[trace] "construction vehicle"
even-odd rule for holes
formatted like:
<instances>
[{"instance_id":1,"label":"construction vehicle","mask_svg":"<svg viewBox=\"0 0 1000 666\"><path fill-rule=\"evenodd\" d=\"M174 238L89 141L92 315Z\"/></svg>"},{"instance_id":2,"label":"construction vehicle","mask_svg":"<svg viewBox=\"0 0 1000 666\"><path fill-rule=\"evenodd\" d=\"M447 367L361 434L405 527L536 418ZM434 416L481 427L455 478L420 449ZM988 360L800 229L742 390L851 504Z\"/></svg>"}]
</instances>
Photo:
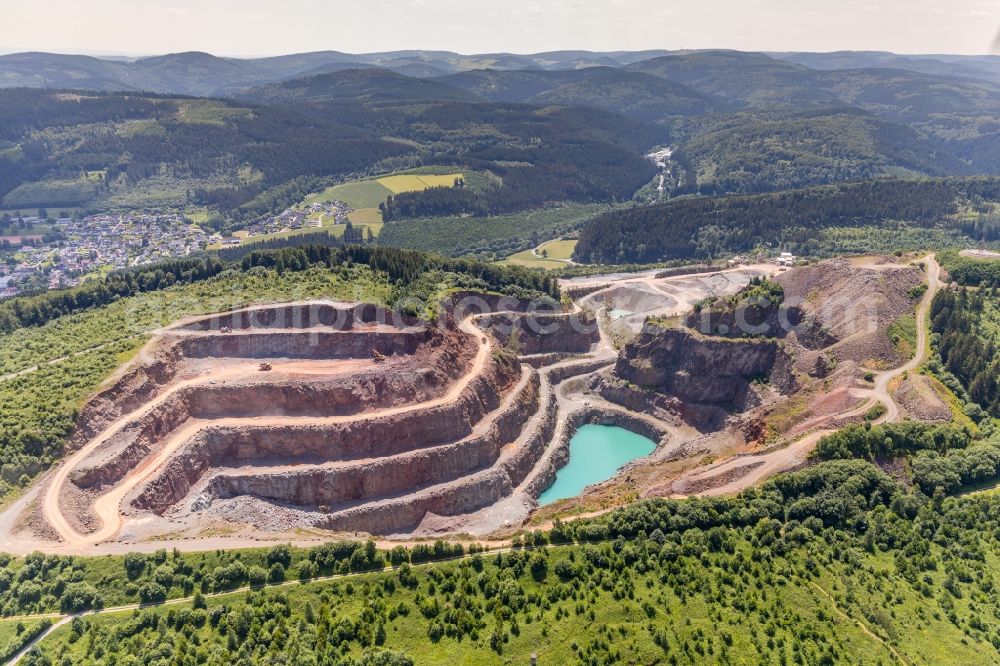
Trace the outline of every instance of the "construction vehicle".
<instances>
[{"instance_id":1,"label":"construction vehicle","mask_svg":"<svg viewBox=\"0 0 1000 666\"><path fill-rule=\"evenodd\" d=\"M373 349L371 354L373 361L377 363L381 363L386 360L385 356L377 350Z\"/></svg>"},{"instance_id":2,"label":"construction vehicle","mask_svg":"<svg viewBox=\"0 0 1000 666\"><path fill-rule=\"evenodd\" d=\"M259 371L264 372L273 370L272 369L272 364L267 362L263 362L259 364Z\"/></svg>"}]
</instances>

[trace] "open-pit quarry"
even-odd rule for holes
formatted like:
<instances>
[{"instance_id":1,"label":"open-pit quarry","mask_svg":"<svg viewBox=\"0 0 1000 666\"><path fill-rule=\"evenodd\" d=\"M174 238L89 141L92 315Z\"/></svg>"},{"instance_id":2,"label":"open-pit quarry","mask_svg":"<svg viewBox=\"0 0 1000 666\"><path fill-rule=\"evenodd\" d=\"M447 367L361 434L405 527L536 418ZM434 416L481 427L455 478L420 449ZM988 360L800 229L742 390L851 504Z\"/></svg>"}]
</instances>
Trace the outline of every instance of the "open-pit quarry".
<instances>
[{"instance_id":1,"label":"open-pit quarry","mask_svg":"<svg viewBox=\"0 0 1000 666\"><path fill-rule=\"evenodd\" d=\"M402 539L461 533L487 539L561 515L605 510L636 496L680 496L737 491L774 473L802 465L820 435L860 418L876 401L887 405L883 420L908 415L903 394L926 395L903 375L919 363L927 344L921 325L917 351L905 358L886 333L901 316L922 316L938 284L938 266L928 257L923 269L884 258L864 263L836 260L783 272L766 264L680 275L654 272L563 281L574 306L534 311L529 303L479 294L455 294L432 323L366 304L312 301L255 307L180 321L161 330L82 407L66 460L0 517L3 550L93 553L178 546L189 550L277 541L308 542L348 533ZM538 509L537 499L567 460L571 436L584 423L616 424L652 439L658 448L579 496ZM769 276L781 284L786 298L795 302L794 331L749 337L729 335L725 312L699 319L692 314L694 304L738 294L755 279ZM930 287L917 303L911 294L922 281Z\"/></svg>"}]
</instances>

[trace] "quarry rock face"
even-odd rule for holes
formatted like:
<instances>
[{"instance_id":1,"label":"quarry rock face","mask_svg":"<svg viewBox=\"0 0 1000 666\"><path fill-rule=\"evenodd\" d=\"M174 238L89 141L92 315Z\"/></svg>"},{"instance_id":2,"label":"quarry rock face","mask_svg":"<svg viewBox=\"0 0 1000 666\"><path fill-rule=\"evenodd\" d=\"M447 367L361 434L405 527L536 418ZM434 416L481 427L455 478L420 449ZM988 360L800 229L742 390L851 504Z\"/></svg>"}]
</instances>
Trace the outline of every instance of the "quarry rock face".
<instances>
[{"instance_id":1,"label":"quarry rock face","mask_svg":"<svg viewBox=\"0 0 1000 666\"><path fill-rule=\"evenodd\" d=\"M794 382L786 368L785 352L777 341L764 339L743 339L709 338L685 329L647 325L642 333L624 348L615 366L615 374L622 379L643 387L649 387L677 397L686 402L725 405L741 407L748 396L751 382L758 380L774 381L782 387Z\"/></svg>"},{"instance_id":2,"label":"quarry rock face","mask_svg":"<svg viewBox=\"0 0 1000 666\"><path fill-rule=\"evenodd\" d=\"M527 355L565 352L579 354L588 352L593 344L599 341L600 335L596 319L592 315L584 313L552 314L540 313L504 313L487 316L480 320L480 325L502 343L515 345L519 353Z\"/></svg>"},{"instance_id":3,"label":"quarry rock face","mask_svg":"<svg viewBox=\"0 0 1000 666\"><path fill-rule=\"evenodd\" d=\"M503 444L514 440L523 425L538 406L538 378L534 375L526 380L514 400L483 434L464 438L453 443L426 447L415 441L413 450L393 456L385 456L369 462L331 466L300 466L308 469L266 474L240 474L220 473L209 482L207 492L216 497L229 497L248 495L304 506L327 506L333 508L349 502L366 501L455 479L492 465L498 458ZM425 441L433 441L429 436L425 432Z\"/></svg>"},{"instance_id":4,"label":"quarry rock face","mask_svg":"<svg viewBox=\"0 0 1000 666\"><path fill-rule=\"evenodd\" d=\"M379 479L376 467L386 457L460 440L470 434L477 423L500 405L501 398L520 375L521 367L506 360L497 360L484 374L472 382L455 402L426 409L409 411L395 416L377 417L320 426L271 426L207 427L190 440L172 459L165 468L141 489L133 504L138 508L160 513L183 499L210 469L249 466L314 465L339 461L367 461L350 468L318 470L300 480L290 479L298 473L292 470L259 478L250 473L240 480L216 480L214 488L220 496L232 496L241 483L243 488L273 486L270 491L254 494L299 504L309 495L320 497L326 492L331 504L335 493L341 493L341 502L352 496L350 491L328 487L336 477L343 483L352 474L356 478L366 475L371 479L366 486L372 488L378 483L392 483L391 479ZM418 480L418 470L403 465L393 472L397 478Z\"/></svg>"}]
</instances>

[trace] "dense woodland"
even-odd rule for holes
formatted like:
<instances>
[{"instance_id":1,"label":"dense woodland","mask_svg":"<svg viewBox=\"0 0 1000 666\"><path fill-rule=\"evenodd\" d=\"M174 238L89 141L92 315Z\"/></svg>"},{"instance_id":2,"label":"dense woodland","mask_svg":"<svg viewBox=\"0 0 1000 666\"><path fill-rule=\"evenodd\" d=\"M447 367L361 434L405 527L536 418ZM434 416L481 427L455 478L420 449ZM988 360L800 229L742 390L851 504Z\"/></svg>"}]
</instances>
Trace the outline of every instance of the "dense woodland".
<instances>
[{"instance_id":1,"label":"dense woodland","mask_svg":"<svg viewBox=\"0 0 1000 666\"><path fill-rule=\"evenodd\" d=\"M881 120L868 113L850 109L801 112L757 112L708 117L687 129L692 137L681 145L673 159L681 169L671 193L675 196L696 193L704 195L769 192L834 182L844 182L896 175L905 172L935 176L972 173L968 164L948 152L943 141L929 137L912 128Z\"/></svg>"},{"instance_id":2,"label":"dense woodland","mask_svg":"<svg viewBox=\"0 0 1000 666\"><path fill-rule=\"evenodd\" d=\"M970 399L994 417L1000 418L1000 301L995 287L987 288L976 291L961 290L940 292L934 299L931 310L932 331L938 336L937 347L945 368L962 382L966 388Z\"/></svg>"},{"instance_id":3,"label":"dense woodland","mask_svg":"<svg viewBox=\"0 0 1000 666\"><path fill-rule=\"evenodd\" d=\"M610 212L594 219L581 233L574 257L579 261L613 263L647 263L679 258L713 258L729 253L748 252L758 247L792 246L808 252L820 248L819 232L827 228L876 226L904 222L919 227L949 226L946 220L958 212L960 199L1000 201L1000 179L951 179L905 180L886 179L752 196L684 198L662 204Z\"/></svg>"},{"instance_id":4,"label":"dense woodland","mask_svg":"<svg viewBox=\"0 0 1000 666\"><path fill-rule=\"evenodd\" d=\"M499 216L457 216L405 219L388 223L383 227L377 240L379 244L395 247L405 247L438 253L448 256L473 256L485 259L500 259L513 253L534 248L542 242L563 234L572 233L584 226L592 216L609 209L605 206L592 204L569 204Z\"/></svg>"},{"instance_id":5,"label":"dense woodland","mask_svg":"<svg viewBox=\"0 0 1000 666\"><path fill-rule=\"evenodd\" d=\"M167 169L175 179L211 182L222 175L236 184L240 167L246 165L259 175L227 188L215 198L207 189L198 195L203 203L233 203L231 189L236 186L244 203L263 190L301 176L347 174L365 170L382 159L409 151L404 145L379 140L360 128L347 126L321 114L307 114L288 107L241 107L221 101L153 97L148 99L112 94L92 95L81 101L46 91L0 90L0 104L5 114L32 118L1 125L5 141L17 144L16 153L0 153L5 168L0 169L0 196L6 195L22 183L44 178L73 180L88 172L100 172L100 182L82 198L62 201L50 200L33 201L19 200L19 205L78 205L115 188L134 185Z\"/></svg>"},{"instance_id":6,"label":"dense woodland","mask_svg":"<svg viewBox=\"0 0 1000 666\"><path fill-rule=\"evenodd\" d=\"M441 77L407 60L411 76L346 58L329 71L312 71L307 63L332 57L332 53L263 61L225 61L206 54L181 54L130 64L31 53L7 57L0 65L11 81L73 81L102 91L119 79L123 89L238 92L238 102L163 94L84 93L18 88L0 90L0 196L11 195L9 207L80 205L87 207L142 206L150 196L176 205L203 204L219 209L232 227L291 204L318 184L420 164L446 164L495 172L504 184L494 192L406 195L398 210L404 218L462 214L497 215L557 201L625 201L653 178L652 167L639 156L653 145L676 147L667 193L717 195L761 192L890 175L938 176L998 172L1000 95L983 71L941 64L942 71L926 71L928 62L899 60L896 69L817 70L764 54L710 51L684 54L655 54L615 66L513 70L472 70ZM269 71L276 82L248 89L251 82L266 83ZM236 79L213 82L225 71ZM428 63L440 54L424 54Z\"/></svg>"},{"instance_id":7,"label":"dense woodland","mask_svg":"<svg viewBox=\"0 0 1000 666\"><path fill-rule=\"evenodd\" d=\"M389 219L468 214L480 216L503 214L563 201L596 202L627 200L656 174L654 166L641 157L641 152L656 142L659 134L653 129L602 111L586 109L544 109L508 104L441 103L413 113L397 108L378 110L376 122L390 124L392 133L432 147L435 153L426 160L428 164L456 165L472 170L487 170L497 175L500 187L487 187L477 192L466 188L441 188L396 195L386 207Z\"/></svg>"},{"instance_id":8,"label":"dense woodland","mask_svg":"<svg viewBox=\"0 0 1000 666\"><path fill-rule=\"evenodd\" d=\"M373 544L333 543L306 552L285 547L232 553L128 555L97 559L36 556L8 562L0 575L11 590L4 613L50 608L82 608L144 597L153 603L175 595L192 595L189 603L120 615L84 618L42 644L26 663L153 663L167 658L184 663L408 664L438 662L443 654L489 663L522 662L534 651L557 663L730 663L738 656L764 662L816 664L892 662L888 644L910 659L932 653L939 664L994 661L1000 645L1000 624L988 609L995 599L995 535L1000 529L1000 502L993 496L955 500L908 489L865 460L843 460L782 476L735 498L643 501L601 517L557 525L549 532L529 532L516 540L527 549L508 553L472 552L460 562L415 566L421 562L456 555L455 549L442 544L378 551ZM362 571L392 565L394 569L330 582L267 590L267 585L334 572ZM214 599L205 594L248 584L265 586L261 591Z\"/></svg>"},{"instance_id":9,"label":"dense woodland","mask_svg":"<svg viewBox=\"0 0 1000 666\"><path fill-rule=\"evenodd\" d=\"M963 286L978 287L1000 286L1000 261L985 259L968 258L961 256L957 250L951 249L939 254L938 258L941 264L947 271L950 279Z\"/></svg>"},{"instance_id":10,"label":"dense woodland","mask_svg":"<svg viewBox=\"0 0 1000 666\"><path fill-rule=\"evenodd\" d=\"M18 328L42 325L63 316L109 304L120 298L206 280L228 269L237 268L245 271L257 267L272 268L280 273L304 271L317 265L332 269L345 262L365 265L382 272L401 287L400 297L427 272L441 271L462 274L481 281L490 290L516 289L530 296L532 292L559 297L557 281L542 274L513 266L499 266L471 260L449 259L412 250L344 244L334 236L320 232L315 234L257 243L221 251L221 255L207 254L202 257L173 260L112 273L104 278L86 283L80 287L9 299L0 303L0 334L9 334Z\"/></svg>"},{"instance_id":11,"label":"dense woodland","mask_svg":"<svg viewBox=\"0 0 1000 666\"><path fill-rule=\"evenodd\" d=\"M654 168L639 155L659 137L657 131L604 111L569 108L542 110L531 106L447 101L416 104L412 99L388 100L372 107L362 99L318 101L290 106L259 106L212 100L96 94L82 102L40 91L0 90L0 104L11 117L36 115L32 121L11 122L0 136L0 194L20 206L94 205L105 199L119 202L126 191L152 181L180 191L178 205L197 204L217 208L228 220L240 223L295 203L330 179L374 173L395 159L407 156L425 162L493 172L502 185L474 195L465 191L451 193L445 202L438 192L413 197L429 199L404 213L407 217L457 213L494 214L522 210L552 202L626 200L653 177Z\"/></svg>"}]
</instances>

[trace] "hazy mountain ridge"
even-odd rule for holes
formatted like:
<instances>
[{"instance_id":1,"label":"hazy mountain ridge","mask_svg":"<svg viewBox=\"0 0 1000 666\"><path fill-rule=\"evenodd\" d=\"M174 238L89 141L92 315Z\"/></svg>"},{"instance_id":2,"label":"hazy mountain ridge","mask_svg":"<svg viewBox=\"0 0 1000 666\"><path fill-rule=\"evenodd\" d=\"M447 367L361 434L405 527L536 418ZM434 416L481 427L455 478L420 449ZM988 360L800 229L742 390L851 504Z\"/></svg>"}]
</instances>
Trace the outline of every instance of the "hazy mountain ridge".
<instances>
[{"instance_id":1,"label":"hazy mountain ridge","mask_svg":"<svg viewBox=\"0 0 1000 666\"><path fill-rule=\"evenodd\" d=\"M404 51L364 54L348 54L334 50L251 59L225 58L201 52L184 52L129 60L100 58L91 56L27 52L0 56L0 87L35 87L113 91L139 90L153 92L217 96L230 94L243 89L348 68L378 67L409 76L435 77L473 69L573 69L589 66L621 66L643 58L669 53L664 51L597 53L586 51L551 52L531 55L499 54L464 55L443 51Z\"/></svg>"},{"instance_id":2,"label":"hazy mountain ridge","mask_svg":"<svg viewBox=\"0 0 1000 666\"><path fill-rule=\"evenodd\" d=\"M637 71L652 72L640 63L664 57L705 58L700 54L739 53L718 51L674 51L662 50L627 52L558 51L524 55L504 53L464 55L446 51L412 50L364 54L325 51L249 59L227 58L200 52L175 53L135 59L111 58L31 52L0 55L0 87L76 88L113 91L131 90L200 95L225 95L247 88L348 68L381 67L409 76L433 77L480 69L565 71L593 67L626 67L637 65ZM914 56L866 52L741 54L744 60L817 70L834 70L887 67L921 73L1000 82L1000 56ZM670 78L680 83L688 82L676 76Z\"/></svg>"},{"instance_id":3,"label":"hazy mountain ridge","mask_svg":"<svg viewBox=\"0 0 1000 666\"><path fill-rule=\"evenodd\" d=\"M156 191L173 191L171 201L190 200L233 208L265 189L283 187L287 180L387 168L378 161L391 158L395 167L442 162L501 172L513 189L503 195L520 206L544 201L625 199L654 177L638 156L654 146L672 145L677 152L664 184L665 195L747 193L890 175L1000 174L1000 85L981 78L889 68L887 64L911 63L924 69L987 68L998 58L939 60L933 68L924 59L888 54L768 54L720 51L609 53L566 51L528 55L498 54L462 55L434 50L355 55L332 51L243 60L192 52L126 61L35 53L0 56L0 88L21 85L132 93L132 100L118 99L106 116L66 113L59 92L48 102L17 90L6 90L8 123L19 131L0 138L0 161L7 169L0 188L10 206L48 203L55 184L82 181L81 173L105 171L103 192L81 184L71 201L61 194L58 203L149 202L133 191L144 182L160 179ZM332 121L362 129L371 149L355 150L352 139L340 138L348 153L363 156L342 166L315 159L310 137L322 136ZM120 114L132 104L156 104L138 91L158 91L165 96L223 96L240 102L178 105L185 112L156 118L155 124L136 122L145 116ZM200 166L174 154L158 157L163 134L208 159ZM281 143L289 139L281 121L299 126L302 169L289 166L295 159ZM456 201L446 203L459 212L515 209L498 201ZM595 176L598 164L627 164L609 191ZM59 128L55 135L86 139L89 154L45 134ZM235 145L244 131L258 136L253 150ZM208 156L200 146L213 139L225 148ZM236 177L241 163L254 175L248 184ZM104 109L104 102L96 95L83 97L91 106ZM553 176L546 188L536 187L540 172ZM399 137L410 142L405 159L399 156ZM811 59L826 69L814 69L793 60ZM115 150L135 156L118 165ZM437 75L412 77L398 70ZM24 125L25 117L50 119ZM39 112L15 110L37 104ZM845 68L871 62L870 68Z\"/></svg>"},{"instance_id":4,"label":"hazy mountain ridge","mask_svg":"<svg viewBox=\"0 0 1000 666\"><path fill-rule=\"evenodd\" d=\"M456 74L436 79L491 101L587 106L620 113L635 120L652 121L671 116L698 116L727 108L725 102L710 97L688 86L646 74L605 67L594 67L584 69L564 71L516 71L478 70Z\"/></svg>"},{"instance_id":5,"label":"hazy mountain ridge","mask_svg":"<svg viewBox=\"0 0 1000 666\"><path fill-rule=\"evenodd\" d=\"M478 97L461 89L435 79L409 77L389 70L377 68L357 69L352 68L282 82L254 88L241 93L241 97L267 103L285 103L297 101L354 100L361 102L373 102L377 103L407 101L477 101Z\"/></svg>"},{"instance_id":6,"label":"hazy mountain ridge","mask_svg":"<svg viewBox=\"0 0 1000 666\"><path fill-rule=\"evenodd\" d=\"M934 113L1000 110L1000 87L987 81L926 74L914 71L881 67L864 69L818 70L758 54L729 51L709 51L683 55L671 55L640 62L626 67L627 71L642 72L687 85L703 93L721 97L746 108L816 108L848 104L870 111L902 117Z\"/></svg>"}]
</instances>

